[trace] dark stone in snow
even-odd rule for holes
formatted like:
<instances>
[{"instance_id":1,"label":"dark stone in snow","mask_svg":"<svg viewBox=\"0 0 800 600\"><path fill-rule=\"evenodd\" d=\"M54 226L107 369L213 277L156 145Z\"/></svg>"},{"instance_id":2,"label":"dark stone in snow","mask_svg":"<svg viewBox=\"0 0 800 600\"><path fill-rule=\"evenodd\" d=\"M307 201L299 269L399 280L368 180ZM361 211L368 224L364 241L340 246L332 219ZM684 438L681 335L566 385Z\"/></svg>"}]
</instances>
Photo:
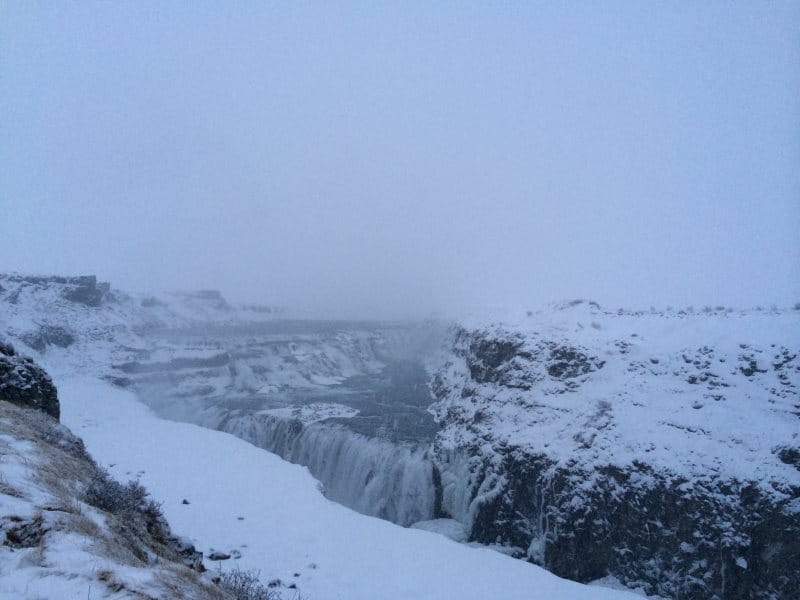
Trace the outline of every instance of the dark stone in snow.
<instances>
[{"instance_id":1,"label":"dark stone in snow","mask_svg":"<svg viewBox=\"0 0 800 600\"><path fill-rule=\"evenodd\" d=\"M589 357L575 348L563 346L557 346L551 350L550 359L547 369L548 374L552 377L558 379L569 379L590 373L603 366L602 361L598 361L595 357Z\"/></svg>"},{"instance_id":2,"label":"dark stone in snow","mask_svg":"<svg viewBox=\"0 0 800 600\"><path fill-rule=\"evenodd\" d=\"M68 283L71 287L63 293L63 297L70 301L86 305L92 307L97 307L101 305L104 297L110 290L110 284L103 282L97 282L96 276L88 276L70 277Z\"/></svg>"},{"instance_id":3,"label":"dark stone in snow","mask_svg":"<svg viewBox=\"0 0 800 600\"><path fill-rule=\"evenodd\" d=\"M46 532L43 526L43 519L40 515L29 521L20 521L10 525L4 525L5 533L5 538L3 545L13 548L29 548L38 546L43 536Z\"/></svg>"},{"instance_id":4,"label":"dark stone in snow","mask_svg":"<svg viewBox=\"0 0 800 600\"><path fill-rule=\"evenodd\" d=\"M220 561L227 560L231 558L230 554L218 551L213 551L208 554L208 559L212 561Z\"/></svg>"},{"instance_id":5,"label":"dark stone in snow","mask_svg":"<svg viewBox=\"0 0 800 600\"><path fill-rule=\"evenodd\" d=\"M204 572L205 568L203 565L203 553L196 550L195 546L186 538L176 536L168 539L168 543L176 552L179 556L182 563L190 568L199 572Z\"/></svg>"},{"instance_id":6,"label":"dark stone in snow","mask_svg":"<svg viewBox=\"0 0 800 600\"><path fill-rule=\"evenodd\" d=\"M783 463L791 465L800 471L800 449L789 447L781 447L774 450L778 457Z\"/></svg>"},{"instance_id":7,"label":"dark stone in snow","mask_svg":"<svg viewBox=\"0 0 800 600\"><path fill-rule=\"evenodd\" d=\"M74 343L75 339L72 333L65 328L57 326L45 325L41 325L37 331L27 333L21 336L22 341L35 350L41 353L45 352L48 346L52 345L65 348Z\"/></svg>"},{"instance_id":8,"label":"dark stone in snow","mask_svg":"<svg viewBox=\"0 0 800 600\"><path fill-rule=\"evenodd\" d=\"M60 419L60 406L56 389L49 375L28 357L18 355L11 345L0 342L0 400L5 400L20 406L41 410L56 419Z\"/></svg>"}]
</instances>

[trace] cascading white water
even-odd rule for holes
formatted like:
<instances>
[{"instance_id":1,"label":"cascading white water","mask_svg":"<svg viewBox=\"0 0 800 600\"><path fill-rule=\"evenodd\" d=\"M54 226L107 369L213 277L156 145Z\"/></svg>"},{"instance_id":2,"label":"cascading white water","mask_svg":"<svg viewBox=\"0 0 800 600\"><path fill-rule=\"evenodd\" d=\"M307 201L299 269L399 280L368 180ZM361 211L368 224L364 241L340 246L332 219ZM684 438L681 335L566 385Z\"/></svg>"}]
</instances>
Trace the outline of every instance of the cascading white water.
<instances>
[{"instance_id":1,"label":"cascading white water","mask_svg":"<svg viewBox=\"0 0 800 600\"><path fill-rule=\"evenodd\" d=\"M467 531L471 531L476 518L482 505L493 500L505 485L505 479L497 473L501 470L478 456L472 455L465 449L449 449L439 448L436 453L436 463L441 483L441 512L462 523Z\"/></svg>"},{"instance_id":2,"label":"cascading white water","mask_svg":"<svg viewBox=\"0 0 800 600\"><path fill-rule=\"evenodd\" d=\"M200 417L200 424L228 432L255 445L275 453L291 462L307 466L312 474L323 483L327 497L362 513L382 518L406 526L421 521L432 519L436 516L436 486L434 480L434 467L428 446L397 444L357 434L342 426L317 423L303 424L296 420L261 414L230 415L220 411L212 411Z\"/></svg>"}]
</instances>

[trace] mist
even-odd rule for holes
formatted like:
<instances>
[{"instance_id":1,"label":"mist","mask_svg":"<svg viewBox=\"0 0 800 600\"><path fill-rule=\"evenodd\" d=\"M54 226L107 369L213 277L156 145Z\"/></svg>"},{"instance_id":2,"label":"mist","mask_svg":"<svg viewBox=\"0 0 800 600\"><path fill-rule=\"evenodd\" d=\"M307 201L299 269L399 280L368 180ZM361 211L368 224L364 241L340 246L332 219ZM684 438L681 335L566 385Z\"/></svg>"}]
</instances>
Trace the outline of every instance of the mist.
<instances>
[{"instance_id":1,"label":"mist","mask_svg":"<svg viewBox=\"0 0 800 600\"><path fill-rule=\"evenodd\" d=\"M125 290L217 288L233 301L268 303L327 315L398 318L498 306L531 306L566 298L589 298L611 306L795 304L800 296L800 3L634 3L581 4L361 3L53 3L1 2L0 24L0 271L95 275Z\"/></svg>"}]
</instances>

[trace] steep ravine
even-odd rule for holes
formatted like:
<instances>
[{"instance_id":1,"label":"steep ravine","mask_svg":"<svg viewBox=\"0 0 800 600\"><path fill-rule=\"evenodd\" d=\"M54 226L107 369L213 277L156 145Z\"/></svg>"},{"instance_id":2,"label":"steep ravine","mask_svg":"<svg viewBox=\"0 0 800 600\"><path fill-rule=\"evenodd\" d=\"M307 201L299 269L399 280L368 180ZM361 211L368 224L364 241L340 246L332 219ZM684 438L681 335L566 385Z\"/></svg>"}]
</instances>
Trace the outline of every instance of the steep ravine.
<instances>
[{"instance_id":1,"label":"steep ravine","mask_svg":"<svg viewBox=\"0 0 800 600\"><path fill-rule=\"evenodd\" d=\"M429 376L418 355L419 336L408 328L371 328L354 323L352 331L330 330L326 325L305 328L302 334L249 331L245 335L220 328L213 336L175 335L154 340L161 353L142 354L141 359L118 364L113 381L133 388L142 400L163 417L228 432L294 463L305 465L322 484L327 497L367 515L375 516L406 526L436 518L441 513L441 487L431 448L438 427L428 409L433 400L428 387ZM152 360L163 355L169 360Z\"/></svg>"},{"instance_id":2,"label":"steep ravine","mask_svg":"<svg viewBox=\"0 0 800 600\"><path fill-rule=\"evenodd\" d=\"M456 329L449 361L439 368L429 385L434 395L414 400L420 406L430 401L442 431L425 429L415 407L408 415L395 407L405 402L393 397L403 378L394 380L379 377L386 370L387 355L364 356L364 348L385 347L380 338L350 347L361 348L362 364L382 360L383 366L352 377L365 387L348 397L345 385L302 391L286 396L287 409L259 410L245 395L190 400L181 410L175 397L153 404L152 392L155 381L185 388L188 381L205 380L208 387L221 376L236 378L258 370L252 354L230 353L230 360L210 359L194 363L184 359L138 370L153 405L167 416L227 432L304 466L322 483L327 497L361 512L406 526L446 516L462 523L469 540L508 547L508 551L565 577L586 582L611 574L625 583L670 598L790 598L790 591L800 585L800 523L796 509L799 490L773 482L771 494L761 484L712 472L699 474L648 463L647 452L624 465L585 452L602 445L606 431L615 429L614 410L621 410L610 400L592 400L588 418L580 417L569 430L570 439L583 452L567 459L555 439L553 447L530 445L503 433L508 422L539 414L543 435L552 435L544 426L551 417L545 415L544 398L581 403L582 389L614 367L614 357L550 338L536 342L515 336ZM630 348L625 344L614 344L614 353L628 360ZM745 360L742 377L759 375ZM624 437L608 438L609 444L626 444ZM781 365L795 376L793 361ZM417 436L407 418L422 428ZM453 363L463 365L454 376ZM313 407L310 413L297 406Z\"/></svg>"},{"instance_id":3,"label":"steep ravine","mask_svg":"<svg viewBox=\"0 0 800 600\"><path fill-rule=\"evenodd\" d=\"M461 522L470 541L503 545L508 552L580 582L612 575L624 583L669 598L792 598L800 585L800 328L800 312L785 311L607 312L592 303L574 302L491 324L483 320L444 332L435 323L377 324L270 320L259 324L208 294L144 301L105 289L89 304L73 294L85 281L6 277L0 296L9 335L60 369L91 373L132 389L162 416L227 431L306 467L322 482L328 497L362 512L406 525L443 517ZM212 327L192 318L198 314L214 315Z\"/></svg>"}]
</instances>

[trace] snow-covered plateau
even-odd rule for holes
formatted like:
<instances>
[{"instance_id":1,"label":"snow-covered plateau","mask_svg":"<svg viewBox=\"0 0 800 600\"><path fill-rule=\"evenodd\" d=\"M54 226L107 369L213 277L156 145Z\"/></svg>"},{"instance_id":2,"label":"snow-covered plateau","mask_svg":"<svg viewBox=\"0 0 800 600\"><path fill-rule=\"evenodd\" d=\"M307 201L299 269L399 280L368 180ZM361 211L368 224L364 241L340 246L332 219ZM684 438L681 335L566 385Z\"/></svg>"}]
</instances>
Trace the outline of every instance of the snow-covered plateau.
<instances>
[{"instance_id":1,"label":"snow-covered plateau","mask_svg":"<svg viewBox=\"0 0 800 600\"><path fill-rule=\"evenodd\" d=\"M533 311L462 318L454 322L378 323L298 319L267 308L231 306L216 292L136 296L120 292L89 278L0 276L0 330L24 353L31 354L55 378L64 421L85 439L90 451L122 479L139 473L177 532L192 537L199 550L236 550L243 567L260 569L265 578L294 583L308 598L363 597L598 597L619 592L546 578L534 564L578 582L610 581L671 598L792 598L800 583L800 312L796 309L738 310L722 307L642 312L608 311L591 302L576 301ZM332 501L409 528L349 512ZM292 466L256 446L309 469ZM248 444L209 429L232 433Z\"/></svg>"}]
</instances>

